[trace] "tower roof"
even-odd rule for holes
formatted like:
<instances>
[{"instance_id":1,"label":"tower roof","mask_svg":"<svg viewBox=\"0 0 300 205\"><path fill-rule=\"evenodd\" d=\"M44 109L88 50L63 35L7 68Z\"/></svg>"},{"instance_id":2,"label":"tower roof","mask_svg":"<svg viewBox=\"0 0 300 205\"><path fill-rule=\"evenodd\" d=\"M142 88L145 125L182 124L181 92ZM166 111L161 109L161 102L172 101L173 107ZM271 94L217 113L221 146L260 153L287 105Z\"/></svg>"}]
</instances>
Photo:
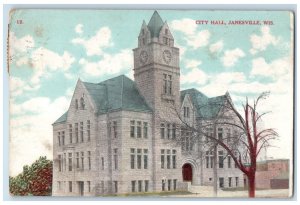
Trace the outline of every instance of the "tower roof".
<instances>
[{"instance_id":1,"label":"tower roof","mask_svg":"<svg viewBox=\"0 0 300 205\"><path fill-rule=\"evenodd\" d=\"M148 28L151 34L152 39L154 37L158 37L161 29L164 24L163 20L162 19L158 13L159 12L155 11L152 16L148 24Z\"/></svg>"}]
</instances>

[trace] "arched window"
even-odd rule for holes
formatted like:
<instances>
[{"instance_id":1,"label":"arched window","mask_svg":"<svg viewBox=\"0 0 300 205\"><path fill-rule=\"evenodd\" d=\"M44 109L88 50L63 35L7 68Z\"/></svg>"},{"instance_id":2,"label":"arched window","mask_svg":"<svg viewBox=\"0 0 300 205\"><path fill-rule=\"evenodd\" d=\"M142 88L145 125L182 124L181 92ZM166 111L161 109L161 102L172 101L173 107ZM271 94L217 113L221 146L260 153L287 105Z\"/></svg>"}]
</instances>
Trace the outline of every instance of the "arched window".
<instances>
[{"instance_id":1,"label":"arched window","mask_svg":"<svg viewBox=\"0 0 300 205\"><path fill-rule=\"evenodd\" d=\"M80 107L83 111L85 109L85 105L84 98L82 96L80 99Z\"/></svg>"}]
</instances>

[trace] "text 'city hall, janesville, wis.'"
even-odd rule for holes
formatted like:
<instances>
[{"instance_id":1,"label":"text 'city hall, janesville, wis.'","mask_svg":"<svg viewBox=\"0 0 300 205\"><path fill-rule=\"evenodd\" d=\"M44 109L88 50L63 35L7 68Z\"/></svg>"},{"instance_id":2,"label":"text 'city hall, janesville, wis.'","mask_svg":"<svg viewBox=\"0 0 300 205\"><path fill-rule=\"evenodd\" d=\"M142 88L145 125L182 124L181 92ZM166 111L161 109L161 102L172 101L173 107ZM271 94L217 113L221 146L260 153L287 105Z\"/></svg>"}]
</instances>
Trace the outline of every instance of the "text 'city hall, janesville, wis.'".
<instances>
[{"instance_id":1,"label":"text 'city hall, janesville, wis.'","mask_svg":"<svg viewBox=\"0 0 300 205\"><path fill-rule=\"evenodd\" d=\"M99 83L89 83L78 80L68 111L53 123L53 196L90 196L144 192L157 192L187 190L189 186L213 186L214 178L214 165L217 165L217 184L219 188L236 187L244 187L243 174L236 166L232 159L222 147L218 146L217 156L210 149L204 150L207 137L197 135L196 137L188 131L184 131L180 124L187 124L194 128L202 123L216 118L224 107L222 105L230 100L230 94L209 98L194 88L180 91L179 49L174 46L174 39L167 23L162 20L156 10L147 24L143 21L138 38L138 47L133 49L134 59L134 81L123 75L115 77ZM236 134L234 128L222 125L216 128L217 137L219 138ZM219 160L217 164L213 163L215 157ZM212 128L207 128L208 132L213 133Z\"/></svg>"}]
</instances>

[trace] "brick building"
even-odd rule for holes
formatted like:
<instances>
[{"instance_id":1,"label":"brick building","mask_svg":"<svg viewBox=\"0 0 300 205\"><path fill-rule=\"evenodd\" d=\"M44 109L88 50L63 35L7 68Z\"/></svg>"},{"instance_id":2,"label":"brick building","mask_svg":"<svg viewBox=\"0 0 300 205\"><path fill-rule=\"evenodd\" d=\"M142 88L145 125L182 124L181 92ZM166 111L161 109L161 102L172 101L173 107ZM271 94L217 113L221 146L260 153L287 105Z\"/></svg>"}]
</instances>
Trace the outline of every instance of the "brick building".
<instances>
[{"instance_id":1,"label":"brick building","mask_svg":"<svg viewBox=\"0 0 300 205\"><path fill-rule=\"evenodd\" d=\"M273 160L268 160L259 162L257 163L256 180L256 188L261 189L288 189L289 187L289 160L287 159L271 159Z\"/></svg>"},{"instance_id":2,"label":"brick building","mask_svg":"<svg viewBox=\"0 0 300 205\"><path fill-rule=\"evenodd\" d=\"M228 93L222 96L209 98L196 89L180 90L179 48L174 47L174 39L168 26L155 11L148 24L143 22L138 38L138 47L133 49L134 57L134 81L123 75L98 83L89 83L78 80L69 108L53 125L53 195L73 196L78 195L91 196L115 193L152 192L182 190L186 189L188 181L195 185L213 185L213 157L218 157L218 187L235 187L243 186L243 175L234 165L233 160L220 147L217 151L218 156L214 156L210 151L199 151L206 149L204 138L199 136L193 137L188 133L182 132L180 118L192 126L199 126L205 122L216 118L223 109L222 105L230 98ZM235 135L234 129L218 126L218 137Z\"/></svg>"}]
</instances>

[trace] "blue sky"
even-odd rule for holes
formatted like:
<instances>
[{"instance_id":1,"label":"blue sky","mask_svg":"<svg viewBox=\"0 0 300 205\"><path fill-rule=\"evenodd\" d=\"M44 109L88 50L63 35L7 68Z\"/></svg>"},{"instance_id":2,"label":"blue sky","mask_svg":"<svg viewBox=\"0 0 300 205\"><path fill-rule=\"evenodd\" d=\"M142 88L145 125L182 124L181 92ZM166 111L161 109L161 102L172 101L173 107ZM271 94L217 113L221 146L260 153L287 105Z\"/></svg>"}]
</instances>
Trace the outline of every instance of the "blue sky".
<instances>
[{"instance_id":1,"label":"blue sky","mask_svg":"<svg viewBox=\"0 0 300 205\"><path fill-rule=\"evenodd\" d=\"M143 19L148 23L154 10L135 11L121 10L117 11L93 10L17 10L11 14L10 27L10 113L11 117L10 156L10 174L14 175L22 170L22 166L32 162L40 155L46 155L52 159L52 129L51 125L61 114L67 110L74 89L79 76L83 81L98 82L122 74L132 77L133 59L132 49L137 47L137 39ZM290 13L281 11L274 12L254 11L171 11L163 10L158 12L163 19L167 21L175 40L175 46L180 48L181 89L194 87L210 97L224 94L228 90L238 108L248 95L250 99L265 91L271 91L270 97L262 103L261 111L273 111L265 118L264 125L278 130L281 139L273 144L278 147L268 151L268 155L277 158L290 158L292 153L292 98L293 88L292 83L293 75L292 30ZM231 20L243 20L260 21L262 25L200 25L195 23L196 20L223 20L227 23ZM274 24L267 26L262 23L267 20Z\"/></svg>"}]
</instances>

